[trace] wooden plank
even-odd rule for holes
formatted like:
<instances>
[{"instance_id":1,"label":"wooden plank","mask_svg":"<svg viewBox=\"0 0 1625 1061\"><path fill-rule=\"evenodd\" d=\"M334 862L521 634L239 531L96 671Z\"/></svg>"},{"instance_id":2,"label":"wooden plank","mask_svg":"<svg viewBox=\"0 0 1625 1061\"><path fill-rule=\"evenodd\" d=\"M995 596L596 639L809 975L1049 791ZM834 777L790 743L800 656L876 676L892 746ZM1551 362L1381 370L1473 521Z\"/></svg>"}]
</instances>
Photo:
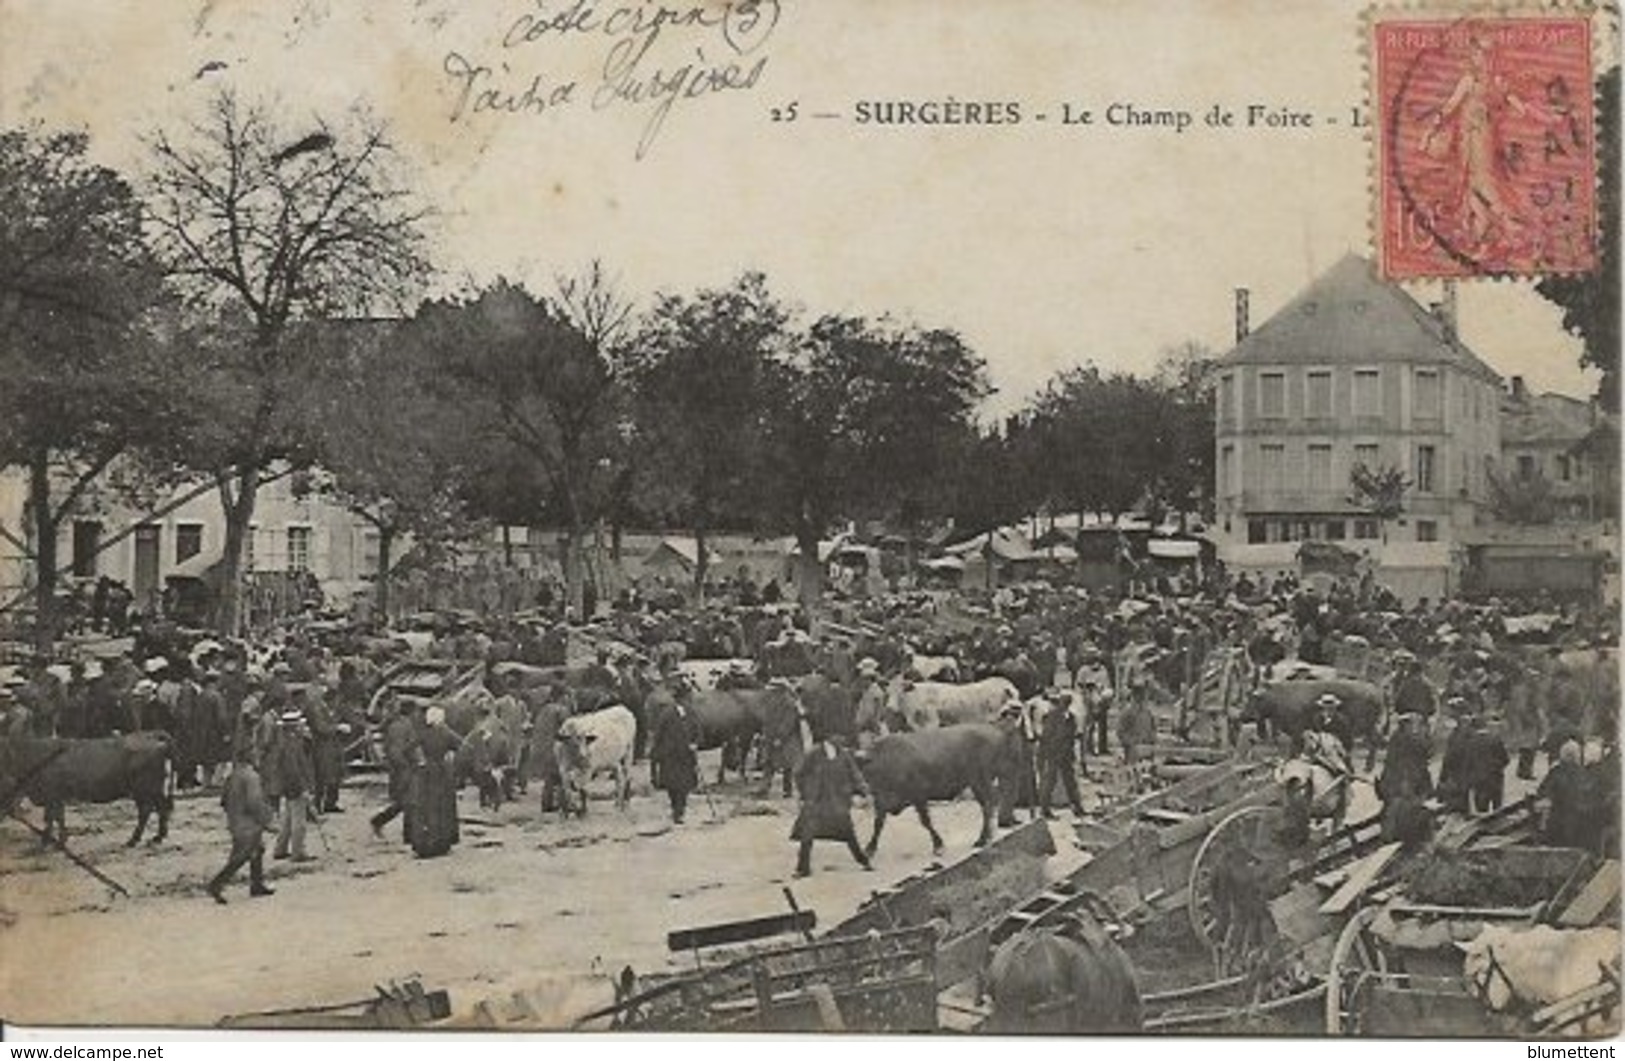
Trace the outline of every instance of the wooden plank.
<instances>
[{"instance_id":1,"label":"wooden plank","mask_svg":"<svg viewBox=\"0 0 1625 1061\"><path fill-rule=\"evenodd\" d=\"M989 923L939 945L936 956L935 975L939 992L971 979L979 973L986 961L993 924Z\"/></svg>"},{"instance_id":2,"label":"wooden plank","mask_svg":"<svg viewBox=\"0 0 1625 1061\"><path fill-rule=\"evenodd\" d=\"M816 924L816 915L811 910L795 912L671 931L667 937L667 948L673 952L690 950L704 947L751 941L793 932L799 933L810 931Z\"/></svg>"},{"instance_id":3,"label":"wooden plank","mask_svg":"<svg viewBox=\"0 0 1625 1061\"><path fill-rule=\"evenodd\" d=\"M1619 898L1621 890L1621 863L1617 860L1606 860L1578 895L1557 918L1558 924L1567 927L1582 927L1594 924L1602 915L1611 903Z\"/></svg>"},{"instance_id":4,"label":"wooden plank","mask_svg":"<svg viewBox=\"0 0 1625 1061\"><path fill-rule=\"evenodd\" d=\"M1398 852L1401 846L1400 842L1392 842L1379 848L1364 858L1351 871L1347 879L1338 890L1319 907L1319 912L1335 916L1343 913L1373 884L1377 877Z\"/></svg>"},{"instance_id":5,"label":"wooden plank","mask_svg":"<svg viewBox=\"0 0 1625 1061\"><path fill-rule=\"evenodd\" d=\"M923 925L937 917L940 904L937 897L943 892L960 889L965 881L980 881L997 874L1014 879L1024 875L1031 878L1031 886L1022 885L1026 895L1042 892L1042 861L1056 852L1047 821L1035 820L1020 825L958 861L899 886L882 900L864 903L855 914L830 929L827 936L852 936L865 934L872 930L887 931L898 927ZM970 924L955 926L968 929Z\"/></svg>"},{"instance_id":6,"label":"wooden plank","mask_svg":"<svg viewBox=\"0 0 1625 1061\"><path fill-rule=\"evenodd\" d=\"M1607 998L1617 992L1617 986L1606 982L1600 982L1537 1010L1531 1015L1530 1020L1537 1030L1544 1030L1544 1026L1561 1016L1573 1017L1571 1011L1584 1011L1593 1004Z\"/></svg>"},{"instance_id":7,"label":"wooden plank","mask_svg":"<svg viewBox=\"0 0 1625 1061\"><path fill-rule=\"evenodd\" d=\"M1299 885L1269 903L1269 910L1281 936L1295 944L1301 945L1324 935L1332 934L1337 926L1335 922L1320 911L1320 892L1312 885Z\"/></svg>"}]
</instances>

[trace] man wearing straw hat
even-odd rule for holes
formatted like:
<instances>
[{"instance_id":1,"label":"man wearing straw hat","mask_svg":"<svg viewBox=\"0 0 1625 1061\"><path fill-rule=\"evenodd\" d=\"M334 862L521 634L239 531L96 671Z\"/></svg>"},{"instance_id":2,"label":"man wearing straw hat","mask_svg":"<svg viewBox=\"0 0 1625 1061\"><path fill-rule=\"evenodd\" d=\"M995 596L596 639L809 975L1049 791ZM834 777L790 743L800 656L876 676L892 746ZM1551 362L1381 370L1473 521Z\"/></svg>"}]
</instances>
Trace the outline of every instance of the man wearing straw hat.
<instances>
[{"instance_id":1,"label":"man wearing straw hat","mask_svg":"<svg viewBox=\"0 0 1625 1061\"><path fill-rule=\"evenodd\" d=\"M266 752L264 785L267 796L280 799L279 829L272 858L306 862L314 860L306 851L305 840L308 801L313 784L313 769L308 748L303 714L294 708L279 714L275 734Z\"/></svg>"}]
</instances>

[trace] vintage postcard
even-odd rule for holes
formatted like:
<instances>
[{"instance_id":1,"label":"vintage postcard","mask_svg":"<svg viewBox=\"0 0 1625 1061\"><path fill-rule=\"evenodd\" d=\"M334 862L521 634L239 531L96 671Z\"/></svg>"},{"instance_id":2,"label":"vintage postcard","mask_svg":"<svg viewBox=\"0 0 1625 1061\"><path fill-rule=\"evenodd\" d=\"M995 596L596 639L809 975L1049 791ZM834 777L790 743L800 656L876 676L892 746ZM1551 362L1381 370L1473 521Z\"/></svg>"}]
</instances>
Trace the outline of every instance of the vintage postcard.
<instances>
[{"instance_id":1,"label":"vintage postcard","mask_svg":"<svg viewBox=\"0 0 1625 1061\"><path fill-rule=\"evenodd\" d=\"M7 1036L70 1037L80 1029L862 1033L1590 1039L1620 1030L1619 13L1614 5L1326 0L1009 0L995 5L897 0L290 0L0 0L0 1016Z\"/></svg>"}]
</instances>

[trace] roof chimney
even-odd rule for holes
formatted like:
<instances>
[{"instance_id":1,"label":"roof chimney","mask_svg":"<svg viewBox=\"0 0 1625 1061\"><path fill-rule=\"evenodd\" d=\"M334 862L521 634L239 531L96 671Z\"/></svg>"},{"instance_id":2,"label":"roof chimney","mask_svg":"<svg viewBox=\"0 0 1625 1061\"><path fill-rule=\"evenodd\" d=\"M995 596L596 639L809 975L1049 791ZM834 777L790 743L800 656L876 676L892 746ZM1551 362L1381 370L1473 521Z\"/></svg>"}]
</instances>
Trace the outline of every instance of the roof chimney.
<instances>
[{"instance_id":1,"label":"roof chimney","mask_svg":"<svg viewBox=\"0 0 1625 1061\"><path fill-rule=\"evenodd\" d=\"M1516 375L1511 378L1511 392L1513 400L1519 403L1524 403L1527 399L1527 391L1524 378L1520 375Z\"/></svg>"},{"instance_id":2,"label":"roof chimney","mask_svg":"<svg viewBox=\"0 0 1625 1061\"><path fill-rule=\"evenodd\" d=\"M1250 293L1248 288L1235 288L1235 339L1237 344L1241 343L1250 334L1250 324L1249 305Z\"/></svg>"},{"instance_id":3,"label":"roof chimney","mask_svg":"<svg viewBox=\"0 0 1625 1061\"><path fill-rule=\"evenodd\" d=\"M1457 285L1454 279L1446 279L1443 286L1442 300L1433 307L1443 328L1446 341L1454 343L1458 338L1457 299Z\"/></svg>"}]
</instances>

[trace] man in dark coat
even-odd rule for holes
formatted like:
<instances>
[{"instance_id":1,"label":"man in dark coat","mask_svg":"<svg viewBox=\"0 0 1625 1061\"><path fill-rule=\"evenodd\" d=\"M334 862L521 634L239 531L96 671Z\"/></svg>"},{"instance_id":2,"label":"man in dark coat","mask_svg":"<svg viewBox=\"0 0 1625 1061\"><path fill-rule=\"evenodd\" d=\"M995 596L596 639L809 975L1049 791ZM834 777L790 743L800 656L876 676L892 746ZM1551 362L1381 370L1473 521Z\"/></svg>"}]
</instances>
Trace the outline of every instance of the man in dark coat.
<instances>
[{"instance_id":1,"label":"man in dark coat","mask_svg":"<svg viewBox=\"0 0 1625 1061\"><path fill-rule=\"evenodd\" d=\"M857 793L869 797L869 789L855 761L844 746L844 738L835 737L815 743L804 755L796 778L801 800L800 810L791 832L791 839L800 842L795 876L801 879L810 875L810 856L814 840L832 840L844 842L856 861L867 871L873 868L858 842L850 810L852 798Z\"/></svg>"},{"instance_id":2,"label":"man in dark coat","mask_svg":"<svg viewBox=\"0 0 1625 1061\"><path fill-rule=\"evenodd\" d=\"M1437 790L1440 799L1448 810L1464 813L1468 811L1468 790L1473 748L1472 730L1477 721L1476 716L1468 715L1458 720L1447 740L1441 763ZM1465 701L1458 696L1447 701L1446 710L1451 712L1461 708Z\"/></svg>"},{"instance_id":3,"label":"man in dark coat","mask_svg":"<svg viewBox=\"0 0 1625 1061\"><path fill-rule=\"evenodd\" d=\"M1577 741L1568 740L1559 748L1558 761L1542 780L1536 792L1536 800L1546 802L1547 807L1542 839L1551 846L1587 848L1594 833L1591 817L1595 811L1591 779L1582 763L1581 748Z\"/></svg>"},{"instance_id":4,"label":"man in dark coat","mask_svg":"<svg viewBox=\"0 0 1625 1061\"><path fill-rule=\"evenodd\" d=\"M562 776L558 760L557 741L558 732L565 719L571 717L564 686L551 684L539 688L530 699L529 768L533 777L539 782L541 811L548 812L561 809Z\"/></svg>"},{"instance_id":5,"label":"man in dark coat","mask_svg":"<svg viewBox=\"0 0 1625 1061\"><path fill-rule=\"evenodd\" d=\"M1060 690L1052 688L1047 696L1037 701L1040 713L1038 719L1038 744L1039 804L1043 818L1052 818L1051 803L1056 781L1060 780L1074 817L1082 818L1083 812L1076 772L1077 736L1076 722L1069 705Z\"/></svg>"},{"instance_id":6,"label":"man in dark coat","mask_svg":"<svg viewBox=\"0 0 1625 1061\"><path fill-rule=\"evenodd\" d=\"M1486 813L1499 809L1503 801L1505 784L1505 772L1511 760L1506 744L1499 732L1499 720L1493 720L1487 725L1482 719L1474 719L1469 725L1466 783L1469 809L1472 813Z\"/></svg>"},{"instance_id":7,"label":"man in dark coat","mask_svg":"<svg viewBox=\"0 0 1625 1061\"><path fill-rule=\"evenodd\" d=\"M669 711L655 721L650 747L651 773L655 785L667 792L674 823L683 824L688 795L698 786L697 742L698 734L697 724L688 708L676 700Z\"/></svg>"},{"instance_id":8,"label":"man in dark coat","mask_svg":"<svg viewBox=\"0 0 1625 1061\"><path fill-rule=\"evenodd\" d=\"M396 705L396 711L386 724L383 737L383 748L388 774L388 805L370 819L373 833L381 839L383 827L399 815L407 814L403 824L403 841L411 843L412 818L408 811L411 799L413 773L422 759L418 714L421 703L410 698L401 698Z\"/></svg>"},{"instance_id":9,"label":"man in dark coat","mask_svg":"<svg viewBox=\"0 0 1625 1061\"><path fill-rule=\"evenodd\" d=\"M643 723L636 740L635 757L646 756L652 744L652 735L675 709L676 700L672 686L676 676L664 671L661 676L655 679L644 700ZM658 776L652 763L651 768L651 783L658 785Z\"/></svg>"},{"instance_id":10,"label":"man in dark coat","mask_svg":"<svg viewBox=\"0 0 1625 1061\"><path fill-rule=\"evenodd\" d=\"M320 688L313 685L299 688L293 693L293 704L303 710L312 736L313 800L316 810L321 813L340 813L339 796L345 769L344 756L344 735Z\"/></svg>"},{"instance_id":11,"label":"man in dark coat","mask_svg":"<svg viewBox=\"0 0 1625 1061\"><path fill-rule=\"evenodd\" d=\"M1394 654L1393 664L1398 673L1393 686L1393 706L1396 714L1410 713L1418 715L1426 722L1430 723L1437 709L1437 698L1431 686L1423 675L1414 655L1405 649Z\"/></svg>"},{"instance_id":12,"label":"man in dark coat","mask_svg":"<svg viewBox=\"0 0 1625 1061\"><path fill-rule=\"evenodd\" d=\"M1381 772L1376 783L1377 796L1385 803L1408 795L1424 799L1431 797L1433 788L1429 763L1429 748L1424 732L1425 723L1419 715L1406 713L1397 716L1397 725L1386 750Z\"/></svg>"},{"instance_id":13,"label":"man in dark coat","mask_svg":"<svg viewBox=\"0 0 1625 1061\"><path fill-rule=\"evenodd\" d=\"M263 872L264 831L274 826L274 815L265 795L260 776L246 755L239 754L224 785L221 799L232 841L232 849L226 864L207 886L208 893L219 904L226 904L223 887L246 863L250 873L250 896L270 896L274 891L265 884Z\"/></svg>"}]
</instances>

